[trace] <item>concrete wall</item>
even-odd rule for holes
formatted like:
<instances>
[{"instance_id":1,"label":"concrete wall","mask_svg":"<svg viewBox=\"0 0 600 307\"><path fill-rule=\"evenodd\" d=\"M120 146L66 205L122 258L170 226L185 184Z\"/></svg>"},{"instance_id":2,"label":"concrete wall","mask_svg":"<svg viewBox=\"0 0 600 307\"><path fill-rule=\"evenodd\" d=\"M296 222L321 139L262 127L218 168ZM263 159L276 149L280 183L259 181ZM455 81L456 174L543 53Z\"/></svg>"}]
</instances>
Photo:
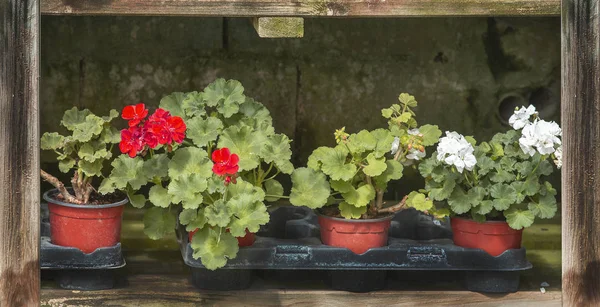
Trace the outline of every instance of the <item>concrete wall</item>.
<instances>
[{"instance_id":1,"label":"concrete wall","mask_svg":"<svg viewBox=\"0 0 600 307\"><path fill-rule=\"evenodd\" d=\"M345 125L348 131L384 126L379 110L396 102L399 93L408 92L415 95L420 104L418 115L421 123L434 123L443 128L484 139L507 128L502 119L518 104L533 103L541 109L543 118L559 121L560 73L560 20L555 18L438 18L384 19L306 19L304 39L260 39L247 19L156 17L58 17L44 16L42 20L42 77L41 81L42 131L56 130L63 111L74 105L100 112L141 101L156 106L162 96L174 91L199 90L218 77L237 79L244 84L247 94L264 103L273 113L276 128L294 138L295 164L304 164L311 151L318 146L333 144L333 130Z\"/></svg>"}]
</instances>

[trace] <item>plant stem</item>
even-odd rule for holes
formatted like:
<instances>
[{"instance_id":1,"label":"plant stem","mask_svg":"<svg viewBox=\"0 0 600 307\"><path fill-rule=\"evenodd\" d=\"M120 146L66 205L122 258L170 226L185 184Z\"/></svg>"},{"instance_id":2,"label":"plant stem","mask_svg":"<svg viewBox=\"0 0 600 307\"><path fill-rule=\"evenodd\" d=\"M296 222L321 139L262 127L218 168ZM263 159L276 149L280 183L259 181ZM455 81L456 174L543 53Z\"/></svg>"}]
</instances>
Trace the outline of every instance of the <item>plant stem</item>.
<instances>
[{"instance_id":1,"label":"plant stem","mask_svg":"<svg viewBox=\"0 0 600 307\"><path fill-rule=\"evenodd\" d=\"M385 208L380 209L376 210L380 213L386 212L391 213L396 212L401 210L405 207L407 198L408 198L408 195L407 195L403 197L403 198L399 203L393 206Z\"/></svg>"},{"instance_id":2,"label":"plant stem","mask_svg":"<svg viewBox=\"0 0 600 307\"><path fill-rule=\"evenodd\" d=\"M43 170L40 170L42 179L43 179L51 184L55 187L57 188L60 193L64 198L66 202L77 204L81 204L81 201L80 201L68 192L63 183L55 177L51 175Z\"/></svg>"},{"instance_id":3,"label":"plant stem","mask_svg":"<svg viewBox=\"0 0 600 307\"><path fill-rule=\"evenodd\" d=\"M382 208L383 204L383 200L384 192L383 190L377 190L376 188L377 194L377 199L376 206L377 210L383 209Z\"/></svg>"},{"instance_id":4,"label":"plant stem","mask_svg":"<svg viewBox=\"0 0 600 307\"><path fill-rule=\"evenodd\" d=\"M280 172L279 169L274 175L262 181L267 181L272 179L276 177Z\"/></svg>"}]
</instances>

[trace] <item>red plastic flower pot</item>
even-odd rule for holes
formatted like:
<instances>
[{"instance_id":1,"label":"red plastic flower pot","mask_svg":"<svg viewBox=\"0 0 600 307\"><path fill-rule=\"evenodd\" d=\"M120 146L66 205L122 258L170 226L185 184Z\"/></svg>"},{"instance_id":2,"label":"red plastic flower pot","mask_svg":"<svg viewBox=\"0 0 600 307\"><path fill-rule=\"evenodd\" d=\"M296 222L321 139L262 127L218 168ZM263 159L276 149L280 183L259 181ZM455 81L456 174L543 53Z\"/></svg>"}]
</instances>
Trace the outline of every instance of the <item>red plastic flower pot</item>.
<instances>
[{"instance_id":1,"label":"red plastic flower pot","mask_svg":"<svg viewBox=\"0 0 600 307\"><path fill-rule=\"evenodd\" d=\"M393 215L383 218L377 219L355 220L345 219L326 216L318 214L318 221L320 225L321 238L322 242L326 245L338 247L345 247L357 254L362 254L372 248L386 246L388 239L388 233Z\"/></svg>"},{"instance_id":2,"label":"red plastic flower pot","mask_svg":"<svg viewBox=\"0 0 600 307\"><path fill-rule=\"evenodd\" d=\"M127 198L116 203L100 205L80 205L67 203L57 200L50 196L59 193L55 188L45 193L42 198L48 202L51 236L51 242L56 245L77 248L86 253L90 253L101 247L110 247L116 245L120 240L121 225L124 206L128 201Z\"/></svg>"},{"instance_id":3,"label":"red plastic flower pot","mask_svg":"<svg viewBox=\"0 0 600 307\"><path fill-rule=\"evenodd\" d=\"M239 247L243 247L252 246L256 239L256 238L255 234L250 232L246 229L246 235L242 237L237 237ZM197 232L198 229L188 233L188 239L191 243L193 235Z\"/></svg>"},{"instance_id":4,"label":"red plastic flower pot","mask_svg":"<svg viewBox=\"0 0 600 307\"><path fill-rule=\"evenodd\" d=\"M522 234L522 230L511 229L507 222L499 221L488 221L481 223L468 219L454 217L450 219L453 232L453 240L455 245L468 248L476 248L481 249L493 256L497 256L509 249L517 249L521 247Z\"/></svg>"}]
</instances>

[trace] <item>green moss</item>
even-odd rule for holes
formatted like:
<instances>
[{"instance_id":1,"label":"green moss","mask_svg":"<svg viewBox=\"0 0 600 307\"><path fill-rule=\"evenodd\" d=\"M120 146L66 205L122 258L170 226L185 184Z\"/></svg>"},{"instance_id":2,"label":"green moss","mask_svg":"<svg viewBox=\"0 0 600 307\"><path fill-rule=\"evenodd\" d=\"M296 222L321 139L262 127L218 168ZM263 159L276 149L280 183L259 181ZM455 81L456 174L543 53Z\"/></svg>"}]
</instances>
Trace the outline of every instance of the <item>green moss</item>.
<instances>
[{"instance_id":1,"label":"green moss","mask_svg":"<svg viewBox=\"0 0 600 307\"><path fill-rule=\"evenodd\" d=\"M255 25L257 22L257 30L260 37L267 37L280 38L284 37L291 38L300 38L304 36L304 19L295 17L260 17L255 21Z\"/></svg>"}]
</instances>

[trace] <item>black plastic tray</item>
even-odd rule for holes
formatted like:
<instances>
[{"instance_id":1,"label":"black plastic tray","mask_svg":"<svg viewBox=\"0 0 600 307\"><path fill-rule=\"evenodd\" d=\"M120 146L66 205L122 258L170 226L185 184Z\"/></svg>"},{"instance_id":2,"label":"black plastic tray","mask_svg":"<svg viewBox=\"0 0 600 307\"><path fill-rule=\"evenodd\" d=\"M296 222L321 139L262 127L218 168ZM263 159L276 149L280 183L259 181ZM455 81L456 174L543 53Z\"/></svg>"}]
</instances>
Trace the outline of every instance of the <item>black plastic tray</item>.
<instances>
[{"instance_id":1,"label":"black plastic tray","mask_svg":"<svg viewBox=\"0 0 600 307\"><path fill-rule=\"evenodd\" d=\"M41 217L42 217L41 226L40 263L43 277L50 277L58 282L59 286L64 289L81 290L97 290L110 289L114 287L115 274L117 269L124 267L126 263L123 257L120 242L111 247L100 248L91 253L87 254L76 248L55 245L50 242L50 225L48 219L47 204L42 204Z\"/></svg>"},{"instance_id":2,"label":"black plastic tray","mask_svg":"<svg viewBox=\"0 0 600 307\"><path fill-rule=\"evenodd\" d=\"M428 216L411 209L398 212L392 221L389 235L388 246L371 249L363 254L357 255L345 248L330 247L322 244L320 240L320 231L316 216L309 208L291 207L279 207L271 213L271 221L260 230L255 243L249 247L240 248L237 257L228 261L224 268L213 271L205 269L199 260L194 259L185 229L180 226L177 232L180 248L185 264L192 268L192 282L199 288L217 290L230 290L248 288L251 284L255 273L260 270L304 270L327 271L327 282L334 289L361 292L383 289L386 285L386 278L389 271L457 271L456 277L463 277L467 290L482 292L514 292L518 290L520 271L532 268L525 256L525 249L508 250L495 258L482 250L457 247L451 240L452 234L448 223L439 223Z\"/></svg>"}]
</instances>

